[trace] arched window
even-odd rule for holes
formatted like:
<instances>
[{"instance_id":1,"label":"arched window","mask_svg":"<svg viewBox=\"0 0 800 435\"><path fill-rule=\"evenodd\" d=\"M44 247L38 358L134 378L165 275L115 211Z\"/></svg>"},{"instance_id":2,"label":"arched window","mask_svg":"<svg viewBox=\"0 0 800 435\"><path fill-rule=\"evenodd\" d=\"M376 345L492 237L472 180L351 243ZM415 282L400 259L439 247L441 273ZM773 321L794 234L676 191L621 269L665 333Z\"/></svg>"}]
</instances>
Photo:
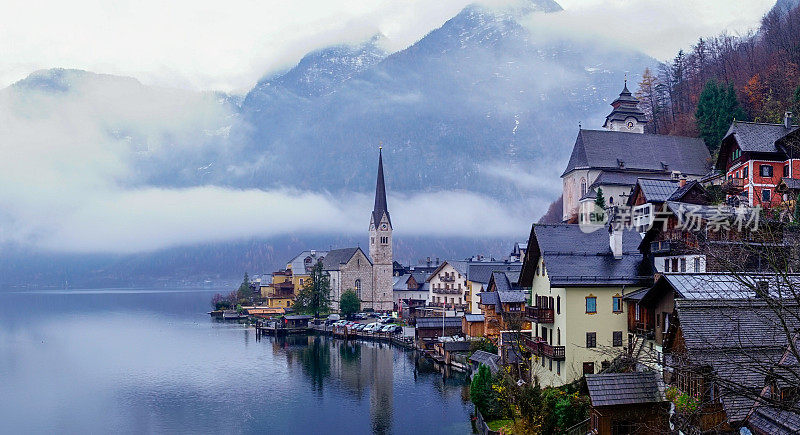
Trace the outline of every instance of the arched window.
<instances>
[{"instance_id":1,"label":"arched window","mask_svg":"<svg viewBox=\"0 0 800 435\"><path fill-rule=\"evenodd\" d=\"M580 193L581 191L580 197L582 198L587 192L587 183L585 178L582 178L580 184L580 189L581 187Z\"/></svg>"},{"instance_id":2,"label":"arched window","mask_svg":"<svg viewBox=\"0 0 800 435\"><path fill-rule=\"evenodd\" d=\"M359 279L358 278L355 282L354 286L356 295L359 297L360 300L361 296L361 280Z\"/></svg>"}]
</instances>

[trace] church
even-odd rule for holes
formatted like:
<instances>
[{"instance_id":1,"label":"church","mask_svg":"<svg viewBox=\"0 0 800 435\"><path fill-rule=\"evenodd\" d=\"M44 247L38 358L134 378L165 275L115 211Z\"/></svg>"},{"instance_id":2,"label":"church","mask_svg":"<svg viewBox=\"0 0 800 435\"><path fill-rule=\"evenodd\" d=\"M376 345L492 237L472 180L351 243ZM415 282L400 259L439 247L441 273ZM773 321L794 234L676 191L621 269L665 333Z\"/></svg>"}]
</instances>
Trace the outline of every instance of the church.
<instances>
[{"instance_id":1,"label":"church","mask_svg":"<svg viewBox=\"0 0 800 435\"><path fill-rule=\"evenodd\" d=\"M392 224L387 204L382 153L380 148L374 206L370 216L369 231L369 256L366 255L360 247L339 249L329 251L322 260L324 270L329 276L331 288L331 306L334 310L338 309L341 293L351 289L360 297L362 309L371 309L382 312L389 312L393 310L393 257Z\"/></svg>"},{"instance_id":2,"label":"church","mask_svg":"<svg viewBox=\"0 0 800 435\"><path fill-rule=\"evenodd\" d=\"M580 129L567 166L561 176L563 185L562 200L562 221L575 222L581 202L594 201L601 189L607 206L624 205L638 179L647 178L668 180L699 179L708 174L711 168L711 156L702 139L645 133L645 126L648 121L644 112L638 107L639 101L628 89L626 80L624 88L617 99L611 103L612 111L606 118L602 130Z\"/></svg>"}]
</instances>

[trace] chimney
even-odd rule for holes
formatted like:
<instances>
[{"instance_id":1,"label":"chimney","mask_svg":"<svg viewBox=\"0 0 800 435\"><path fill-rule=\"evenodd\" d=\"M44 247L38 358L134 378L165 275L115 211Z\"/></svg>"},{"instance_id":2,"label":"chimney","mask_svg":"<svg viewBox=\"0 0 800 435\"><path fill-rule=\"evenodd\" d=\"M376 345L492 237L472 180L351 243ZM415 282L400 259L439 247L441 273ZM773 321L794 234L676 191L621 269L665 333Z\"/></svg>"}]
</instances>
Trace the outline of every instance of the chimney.
<instances>
[{"instance_id":1,"label":"chimney","mask_svg":"<svg viewBox=\"0 0 800 435\"><path fill-rule=\"evenodd\" d=\"M686 185L687 181L686 177L684 176L682 177L681 177L679 181L679 185L680 187L684 187Z\"/></svg>"},{"instance_id":2,"label":"chimney","mask_svg":"<svg viewBox=\"0 0 800 435\"><path fill-rule=\"evenodd\" d=\"M784 127L789 130L792 126L792 112L788 111L785 112L784 121Z\"/></svg>"},{"instance_id":3,"label":"chimney","mask_svg":"<svg viewBox=\"0 0 800 435\"><path fill-rule=\"evenodd\" d=\"M613 225L609 225L609 244L613 255L615 259L622 259L622 233L619 229L615 229Z\"/></svg>"},{"instance_id":4,"label":"chimney","mask_svg":"<svg viewBox=\"0 0 800 435\"><path fill-rule=\"evenodd\" d=\"M438 266L440 262L440 261L439 257L436 257L436 265Z\"/></svg>"}]
</instances>

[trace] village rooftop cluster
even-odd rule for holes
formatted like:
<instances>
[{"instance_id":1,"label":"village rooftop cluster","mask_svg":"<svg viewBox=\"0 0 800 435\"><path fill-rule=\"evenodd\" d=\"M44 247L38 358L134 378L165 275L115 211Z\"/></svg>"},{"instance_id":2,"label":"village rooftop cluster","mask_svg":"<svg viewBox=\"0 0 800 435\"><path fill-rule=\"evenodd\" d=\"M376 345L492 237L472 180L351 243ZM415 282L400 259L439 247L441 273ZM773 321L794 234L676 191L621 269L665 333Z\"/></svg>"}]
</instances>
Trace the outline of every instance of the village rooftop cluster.
<instances>
[{"instance_id":1,"label":"village rooftop cluster","mask_svg":"<svg viewBox=\"0 0 800 435\"><path fill-rule=\"evenodd\" d=\"M774 124L733 121L721 144L716 162L701 139L644 133L647 119L626 84L600 130L580 129L563 175L561 223L534 223L526 241L514 244L508 257L497 261L477 256L464 260L429 258L419 264L403 265L393 260L391 219L386 199L383 159L380 154L374 207L369 220L369 253L357 247L329 250L306 250L287 262L286 268L254 280L261 304L243 310L264 319L285 319L271 327L311 328L349 338L378 336L357 323L290 315L297 292L306 284L315 265L321 264L331 286L330 312L337 312L343 292L354 290L365 313L379 313L404 326L381 336L421 350L440 363L473 372L484 365L494 373L512 368L520 384L537 383L543 387L579 385L590 401L589 417L574 429L579 433L656 433L679 429L687 433L747 429L754 433L800 433L798 358L800 322L800 229L795 202L800 191L800 132L787 111L784 123ZM477 343L490 343L492 351L474 350Z\"/></svg>"}]
</instances>

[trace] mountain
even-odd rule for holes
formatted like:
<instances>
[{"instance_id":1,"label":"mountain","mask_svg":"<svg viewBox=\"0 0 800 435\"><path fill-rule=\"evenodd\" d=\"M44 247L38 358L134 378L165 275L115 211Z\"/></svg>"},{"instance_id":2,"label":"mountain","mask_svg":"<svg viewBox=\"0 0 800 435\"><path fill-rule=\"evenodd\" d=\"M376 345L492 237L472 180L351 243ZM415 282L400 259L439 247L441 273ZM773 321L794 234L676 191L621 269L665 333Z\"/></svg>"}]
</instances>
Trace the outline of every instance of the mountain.
<instances>
[{"instance_id":1,"label":"mountain","mask_svg":"<svg viewBox=\"0 0 800 435\"><path fill-rule=\"evenodd\" d=\"M309 55L286 74L263 81L248 93L242 107L252 161L260 161L235 182L245 185L286 184L311 189L368 191L374 159L353 156L372 156L381 142L392 170L387 173L393 189L404 191L450 189L478 191L509 199L523 194L513 183L504 183L486 171L487 165L497 162L514 164L553 178L548 192L528 192L524 194L551 198L579 122L599 126L608 109L608 103L619 93L625 72L638 72L655 62L643 54L561 35L534 36L525 24L530 13L559 13L560 7L553 1L530 1L524 9L498 11L473 4L408 48L385 57L371 42L358 47L328 49ZM318 87L307 83L311 77L323 77ZM324 74L319 71L320 66L331 69Z\"/></svg>"},{"instance_id":2,"label":"mountain","mask_svg":"<svg viewBox=\"0 0 800 435\"><path fill-rule=\"evenodd\" d=\"M85 204L96 204L100 213L120 191L137 200L145 189L162 188L167 191L206 185L266 189L286 186L301 192L365 193L373 190L377 147L382 142L389 192L404 195L420 191L475 191L535 221L561 189L558 176L568 158L579 123L599 128L628 71L638 73L655 61L640 53L547 27L546 14L558 14L561 6L550 0L529 0L511 8L494 9L471 5L409 47L394 53L385 52L384 36L377 35L361 44L332 46L308 54L292 69L263 77L243 98L212 92L201 93L146 86L130 78L59 69L38 72L0 92L0 115L5 133L33 156L35 175L0 163L0 183L18 187L0 190L0 241L34 245L64 222L52 210L74 211ZM23 248L0 251L0 285L28 282L96 286L178 280L237 279L245 269L254 273L273 271L296 252L308 247L347 246L367 241L353 236L289 235L267 239L210 243L139 254L51 254ZM479 253L501 256L525 233L503 241L496 238L401 237L403 222L397 222L396 250L403 261L432 256L460 258ZM141 219L135 206L120 213L123 223ZM93 208L76 215L91 220ZM280 204L273 209L253 213L280 213ZM165 209L181 204L162 204Z\"/></svg>"}]
</instances>

